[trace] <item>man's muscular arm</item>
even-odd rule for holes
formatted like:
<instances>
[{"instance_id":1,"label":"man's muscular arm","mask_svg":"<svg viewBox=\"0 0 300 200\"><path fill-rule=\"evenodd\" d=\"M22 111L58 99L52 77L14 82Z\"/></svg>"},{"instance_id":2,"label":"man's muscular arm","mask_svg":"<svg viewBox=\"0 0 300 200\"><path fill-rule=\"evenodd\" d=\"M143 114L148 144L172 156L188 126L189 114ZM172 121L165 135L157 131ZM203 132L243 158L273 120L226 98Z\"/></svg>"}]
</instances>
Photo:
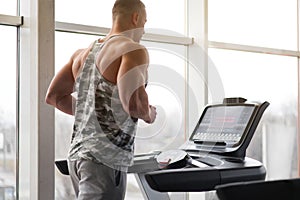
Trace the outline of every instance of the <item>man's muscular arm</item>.
<instances>
[{"instance_id":1,"label":"man's muscular arm","mask_svg":"<svg viewBox=\"0 0 300 200\"><path fill-rule=\"evenodd\" d=\"M126 53L122 57L120 68L118 74L117 81L119 92L120 97L124 110L128 113L133 117L142 119L148 123L153 123L156 117L156 107L149 105L148 96L145 90L145 83L147 78L148 58L148 54L144 48L139 48L139 49Z\"/></svg>"},{"instance_id":2,"label":"man's muscular arm","mask_svg":"<svg viewBox=\"0 0 300 200\"><path fill-rule=\"evenodd\" d=\"M55 76L51 82L47 92L45 100L47 104L49 104L55 107L63 112L68 114L73 115L73 103L74 99L71 95L73 91L74 87L74 76L72 68L73 70L74 61L76 58L81 52L81 50L79 50L74 53L69 61Z\"/></svg>"}]
</instances>

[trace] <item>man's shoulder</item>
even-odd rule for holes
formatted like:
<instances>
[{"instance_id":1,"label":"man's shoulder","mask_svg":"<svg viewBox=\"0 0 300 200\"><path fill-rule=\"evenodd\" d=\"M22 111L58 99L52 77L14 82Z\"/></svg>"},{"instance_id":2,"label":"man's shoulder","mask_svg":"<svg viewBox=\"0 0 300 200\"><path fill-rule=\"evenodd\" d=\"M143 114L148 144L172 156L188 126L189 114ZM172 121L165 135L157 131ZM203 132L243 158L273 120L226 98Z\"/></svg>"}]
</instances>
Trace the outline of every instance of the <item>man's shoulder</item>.
<instances>
[{"instance_id":1,"label":"man's shoulder","mask_svg":"<svg viewBox=\"0 0 300 200\"><path fill-rule=\"evenodd\" d=\"M81 60L82 61L83 59L84 61L89 51L89 48L83 48L81 49L77 49L73 54L71 58L73 61Z\"/></svg>"},{"instance_id":2,"label":"man's shoulder","mask_svg":"<svg viewBox=\"0 0 300 200\"><path fill-rule=\"evenodd\" d=\"M137 42L136 42L130 38L129 37L121 36L120 37L116 37L112 39L112 43L119 45L123 47L134 47L142 49L145 49L145 47L141 44Z\"/></svg>"},{"instance_id":3,"label":"man's shoulder","mask_svg":"<svg viewBox=\"0 0 300 200\"><path fill-rule=\"evenodd\" d=\"M117 53L119 55L123 55L134 51L147 52L146 47L141 44L136 42L129 38L125 37L117 37L119 38L115 38L111 39L111 40L107 46L108 47L107 50L109 49L110 50Z\"/></svg>"}]
</instances>

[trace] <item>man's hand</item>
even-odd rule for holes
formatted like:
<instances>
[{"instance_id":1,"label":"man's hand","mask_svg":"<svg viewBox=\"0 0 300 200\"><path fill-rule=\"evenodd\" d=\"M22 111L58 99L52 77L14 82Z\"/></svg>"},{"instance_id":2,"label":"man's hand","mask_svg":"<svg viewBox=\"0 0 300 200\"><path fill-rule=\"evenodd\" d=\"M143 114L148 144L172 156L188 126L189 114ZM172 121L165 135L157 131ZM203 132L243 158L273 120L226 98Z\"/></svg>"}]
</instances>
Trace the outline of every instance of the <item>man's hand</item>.
<instances>
[{"instance_id":1,"label":"man's hand","mask_svg":"<svg viewBox=\"0 0 300 200\"><path fill-rule=\"evenodd\" d=\"M144 121L148 123L153 123L155 121L157 113L156 111L156 107L155 107L151 105L149 105L149 109L150 119L149 121Z\"/></svg>"}]
</instances>

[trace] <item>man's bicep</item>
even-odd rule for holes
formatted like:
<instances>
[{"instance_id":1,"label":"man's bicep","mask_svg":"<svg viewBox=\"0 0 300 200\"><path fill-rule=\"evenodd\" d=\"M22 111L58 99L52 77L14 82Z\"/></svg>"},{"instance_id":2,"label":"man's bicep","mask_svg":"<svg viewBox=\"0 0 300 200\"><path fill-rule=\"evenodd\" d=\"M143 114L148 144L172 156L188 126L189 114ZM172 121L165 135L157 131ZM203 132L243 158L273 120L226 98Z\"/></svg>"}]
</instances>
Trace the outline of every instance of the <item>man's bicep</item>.
<instances>
[{"instance_id":1,"label":"man's bicep","mask_svg":"<svg viewBox=\"0 0 300 200\"><path fill-rule=\"evenodd\" d=\"M74 79L72 71L72 64L68 63L59 71L56 77L57 79L57 85L60 90L67 94L72 93L74 88Z\"/></svg>"},{"instance_id":2,"label":"man's bicep","mask_svg":"<svg viewBox=\"0 0 300 200\"><path fill-rule=\"evenodd\" d=\"M80 67L81 63L78 61L80 61L80 57L81 53L86 49L79 49L75 51L69 60L58 72L53 79L51 83L50 88L61 94L69 94L73 92L75 79L74 74L75 76L74 71L77 72Z\"/></svg>"}]
</instances>

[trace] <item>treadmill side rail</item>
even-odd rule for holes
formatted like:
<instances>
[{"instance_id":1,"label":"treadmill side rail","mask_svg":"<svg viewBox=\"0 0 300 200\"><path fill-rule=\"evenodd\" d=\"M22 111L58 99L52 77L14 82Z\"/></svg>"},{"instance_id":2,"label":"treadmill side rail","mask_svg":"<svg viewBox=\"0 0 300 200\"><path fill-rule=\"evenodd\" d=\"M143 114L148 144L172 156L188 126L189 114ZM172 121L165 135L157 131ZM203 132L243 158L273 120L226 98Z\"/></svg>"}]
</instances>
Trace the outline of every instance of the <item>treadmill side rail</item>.
<instances>
[{"instance_id":1,"label":"treadmill side rail","mask_svg":"<svg viewBox=\"0 0 300 200\"><path fill-rule=\"evenodd\" d=\"M264 180L265 180L266 174L266 170L264 166L262 164L260 167L248 168L244 168L238 169L238 173L233 173L233 170L227 169L229 170L221 170L220 172L221 180L221 184L225 184L229 183L245 181Z\"/></svg>"},{"instance_id":2,"label":"treadmill side rail","mask_svg":"<svg viewBox=\"0 0 300 200\"><path fill-rule=\"evenodd\" d=\"M239 182L243 181L264 180L266 175L266 171L263 165L257 165L255 166L250 166L227 168L193 168L173 169L163 170L146 173L145 176L147 182L152 189L161 192L200 192L214 190L216 186L227 183Z\"/></svg>"},{"instance_id":3,"label":"treadmill side rail","mask_svg":"<svg viewBox=\"0 0 300 200\"><path fill-rule=\"evenodd\" d=\"M151 188L160 192L184 192L205 191L213 190L215 186L221 183L220 173L218 169L208 168L204 170L199 168L192 168L190 169L173 169L160 171L150 172L145 175L146 180ZM175 179L177 181L171 181Z\"/></svg>"}]
</instances>

